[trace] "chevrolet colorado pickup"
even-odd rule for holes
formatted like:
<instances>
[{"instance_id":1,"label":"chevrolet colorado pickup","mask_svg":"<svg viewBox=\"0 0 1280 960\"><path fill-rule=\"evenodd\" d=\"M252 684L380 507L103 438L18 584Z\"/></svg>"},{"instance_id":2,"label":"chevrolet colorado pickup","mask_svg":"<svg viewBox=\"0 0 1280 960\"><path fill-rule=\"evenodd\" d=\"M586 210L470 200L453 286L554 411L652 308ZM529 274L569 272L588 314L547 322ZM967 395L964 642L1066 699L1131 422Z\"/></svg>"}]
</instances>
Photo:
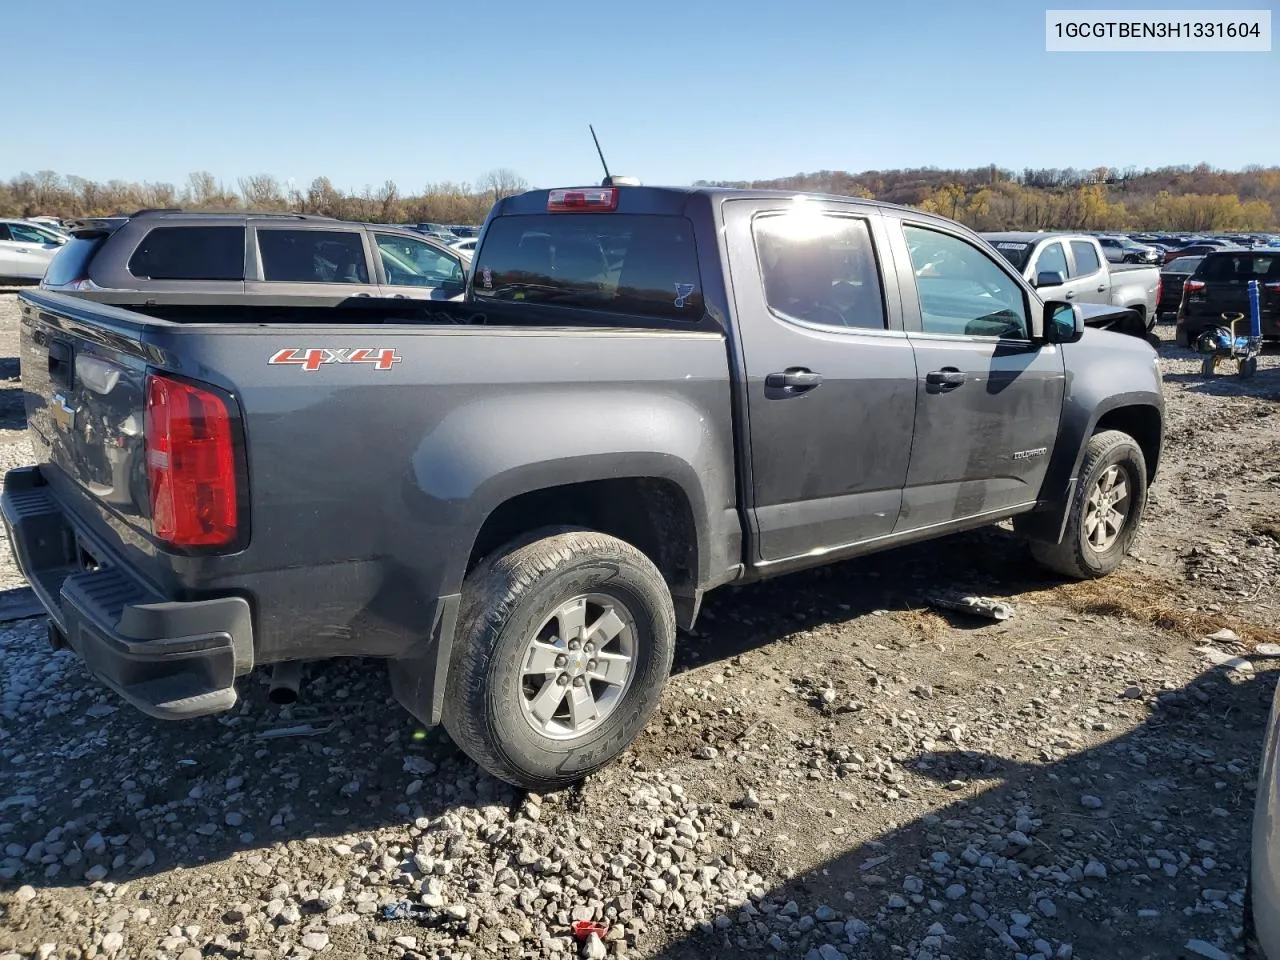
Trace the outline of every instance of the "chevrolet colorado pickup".
<instances>
[{"instance_id":1,"label":"chevrolet colorado pickup","mask_svg":"<svg viewBox=\"0 0 1280 960\"><path fill-rule=\"evenodd\" d=\"M1117 319L1113 316L1100 318L1094 323L1117 332L1148 338L1157 320L1162 281L1159 266L1108 262L1097 238L1088 235L1056 233L983 233L983 237L1017 268L1044 300L1074 300L1078 302L1107 304L1128 309L1130 313Z\"/></svg>"},{"instance_id":2,"label":"chevrolet colorado pickup","mask_svg":"<svg viewBox=\"0 0 1280 960\"><path fill-rule=\"evenodd\" d=\"M626 749L655 709L681 627L691 628L706 592L1013 518L1041 563L1072 578L1102 577L1121 563L1138 528L1163 441L1163 400L1155 352L1142 340L1085 327L1089 305L1044 301L1014 268L963 226L913 210L859 200L750 191L607 186L530 192L498 202L485 222L463 301L403 301L402 313L272 314L272 307L180 321L41 290L20 295L22 372L35 465L6 474L2 515L19 564L50 615L50 641L71 647L123 699L157 717L184 719L234 706L236 678L256 667L351 655L385 659L396 699L424 723L442 723L461 748L498 778L543 790L576 781Z\"/></svg>"}]
</instances>

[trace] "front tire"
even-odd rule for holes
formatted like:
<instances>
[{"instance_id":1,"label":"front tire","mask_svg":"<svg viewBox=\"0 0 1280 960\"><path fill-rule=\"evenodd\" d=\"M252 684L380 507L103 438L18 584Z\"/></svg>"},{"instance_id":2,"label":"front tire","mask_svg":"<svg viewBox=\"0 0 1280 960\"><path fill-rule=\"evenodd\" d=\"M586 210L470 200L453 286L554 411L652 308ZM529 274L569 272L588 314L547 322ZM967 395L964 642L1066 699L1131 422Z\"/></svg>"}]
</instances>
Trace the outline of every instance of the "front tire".
<instances>
[{"instance_id":1,"label":"front tire","mask_svg":"<svg viewBox=\"0 0 1280 960\"><path fill-rule=\"evenodd\" d=\"M442 720L457 745L490 774L518 786L542 792L568 786L608 763L629 746L655 711L671 665L676 627L671 595L661 574L643 553L619 539L586 530L544 530L505 546L479 564L464 583Z\"/></svg>"},{"instance_id":2,"label":"front tire","mask_svg":"<svg viewBox=\"0 0 1280 960\"><path fill-rule=\"evenodd\" d=\"M1110 430L1093 435L1088 443L1062 540L1055 544L1031 541L1031 551L1038 563L1058 573L1077 579L1093 579L1109 575L1122 563L1139 528L1147 497L1147 470L1142 449L1132 437L1120 431Z\"/></svg>"}]
</instances>

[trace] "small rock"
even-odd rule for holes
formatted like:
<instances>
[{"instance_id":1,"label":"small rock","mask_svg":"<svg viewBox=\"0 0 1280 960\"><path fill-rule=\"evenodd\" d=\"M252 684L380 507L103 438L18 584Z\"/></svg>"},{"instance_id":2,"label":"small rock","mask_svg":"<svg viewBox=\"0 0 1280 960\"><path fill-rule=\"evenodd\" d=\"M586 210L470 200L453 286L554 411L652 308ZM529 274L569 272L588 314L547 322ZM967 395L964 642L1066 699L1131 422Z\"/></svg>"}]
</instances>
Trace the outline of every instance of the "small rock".
<instances>
[{"instance_id":1,"label":"small rock","mask_svg":"<svg viewBox=\"0 0 1280 960\"><path fill-rule=\"evenodd\" d=\"M109 955L117 953L123 946L124 942L123 937L120 933L113 932L105 935L101 942L101 949Z\"/></svg>"},{"instance_id":2,"label":"small rock","mask_svg":"<svg viewBox=\"0 0 1280 960\"><path fill-rule=\"evenodd\" d=\"M1140 699L1142 695L1141 689L1135 685L1131 685L1125 689L1121 695L1123 698L1133 700Z\"/></svg>"},{"instance_id":3,"label":"small rock","mask_svg":"<svg viewBox=\"0 0 1280 960\"><path fill-rule=\"evenodd\" d=\"M1280 658L1280 644L1266 643L1262 643L1257 646L1255 651L1257 655L1269 658Z\"/></svg>"},{"instance_id":4,"label":"small rock","mask_svg":"<svg viewBox=\"0 0 1280 960\"><path fill-rule=\"evenodd\" d=\"M422 756L411 755L406 757L403 762L403 771L415 776L428 776L436 772L436 765Z\"/></svg>"},{"instance_id":5,"label":"small rock","mask_svg":"<svg viewBox=\"0 0 1280 960\"><path fill-rule=\"evenodd\" d=\"M1205 647L1198 650L1209 662L1217 666L1222 666L1242 674L1252 674L1254 670L1251 662L1238 656L1234 656L1218 649L1209 647Z\"/></svg>"},{"instance_id":6,"label":"small rock","mask_svg":"<svg viewBox=\"0 0 1280 960\"><path fill-rule=\"evenodd\" d=\"M606 960L608 953L605 945L598 935L593 932L589 936L583 948L583 956L591 960Z\"/></svg>"},{"instance_id":7,"label":"small rock","mask_svg":"<svg viewBox=\"0 0 1280 960\"><path fill-rule=\"evenodd\" d=\"M964 897L967 891L964 885L956 883L951 885L946 888L945 895L949 900L956 901Z\"/></svg>"},{"instance_id":8,"label":"small rock","mask_svg":"<svg viewBox=\"0 0 1280 960\"><path fill-rule=\"evenodd\" d=\"M1106 879L1107 875L1107 871L1105 866L1099 862L1090 860L1084 868L1084 876L1088 878L1101 879Z\"/></svg>"},{"instance_id":9,"label":"small rock","mask_svg":"<svg viewBox=\"0 0 1280 960\"><path fill-rule=\"evenodd\" d=\"M407 950L412 951L417 949L417 939L413 936L398 936L393 939L393 943Z\"/></svg>"},{"instance_id":10,"label":"small rock","mask_svg":"<svg viewBox=\"0 0 1280 960\"><path fill-rule=\"evenodd\" d=\"M313 932L304 935L301 939L301 945L307 949L317 952L324 950L329 944L330 939L327 933Z\"/></svg>"},{"instance_id":11,"label":"small rock","mask_svg":"<svg viewBox=\"0 0 1280 960\"><path fill-rule=\"evenodd\" d=\"M1214 945L1202 940L1194 939L1189 941L1183 946L1186 951L1208 960L1231 960L1230 955Z\"/></svg>"},{"instance_id":12,"label":"small rock","mask_svg":"<svg viewBox=\"0 0 1280 960\"><path fill-rule=\"evenodd\" d=\"M1233 643L1239 642L1240 638L1235 632L1227 628L1222 628L1205 637L1205 640L1214 642Z\"/></svg>"},{"instance_id":13,"label":"small rock","mask_svg":"<svg viewBox=\"0 0 1280 960\"><path fill-rule=\"evenodd\" d=\"M1087 809L1096 810L1103 808L1103 801L1099 798L1095 796L1086 794L1080 798L1080 805Z\"/></svg>"},{"instance_id":14,"label":"small rock","mask_svg":"<svg viewBox=\"0 0 1280 960\"><path fill-rule=\"evenodd\" d=\"M694 752L694 757L701 760L713 760L717 758L719 754L717 748L708 744L700 744Z\"/></svg>"},{"instance_id":15,"label":"small rock","mask_svg":"<svg viewBox=\"0 0 1280 960\"><path fill-rule=\"evenodd\" d=\"M898 894L894 894L889 897L887 904L888 908L892 910L905 910L908 904L905 898Z\"/></svg>"},{"instance_id":16,"label":"small rock","mask_svg":"<svg viewBox=\"0 0 1280 960\"><path fill-rule=\"evenodd\" d=\"M1052 918L1056 916L1058 911L1056 905L1052 900L1046 899L1041 899L1037 904L1038 911L1046 918Z\"/></svg>"},{"instance_id":17,"label":"small rock","mask_svg":"<svg viewBox=\"0 0 1280 960\"><path fill-rule=\"evenodd\" d=\"M15 895L16 902L20 904L24 904L28 903L36 897L36 893L33 887L29 885L24 885L19 888Z\"/></svg>"}]
</instances>

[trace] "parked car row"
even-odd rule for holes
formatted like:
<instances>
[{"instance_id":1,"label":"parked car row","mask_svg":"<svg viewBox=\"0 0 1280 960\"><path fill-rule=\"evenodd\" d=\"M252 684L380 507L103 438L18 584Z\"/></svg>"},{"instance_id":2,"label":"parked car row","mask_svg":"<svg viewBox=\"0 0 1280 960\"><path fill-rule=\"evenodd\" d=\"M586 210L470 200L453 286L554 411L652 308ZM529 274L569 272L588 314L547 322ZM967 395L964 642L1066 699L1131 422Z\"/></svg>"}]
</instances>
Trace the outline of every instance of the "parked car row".
<instances>
[{"instance_id":1,"label":"parked car row","mask_svg":"<svg viewBox=\"0 0 1280 960\"><path fill-rule=\"evenodd\" d=\"M0 283L27 283L38 282L44 275L49 264L67 240L67 235L58 228L32 220L0 219Z\"/></svg>"}]
</instances>

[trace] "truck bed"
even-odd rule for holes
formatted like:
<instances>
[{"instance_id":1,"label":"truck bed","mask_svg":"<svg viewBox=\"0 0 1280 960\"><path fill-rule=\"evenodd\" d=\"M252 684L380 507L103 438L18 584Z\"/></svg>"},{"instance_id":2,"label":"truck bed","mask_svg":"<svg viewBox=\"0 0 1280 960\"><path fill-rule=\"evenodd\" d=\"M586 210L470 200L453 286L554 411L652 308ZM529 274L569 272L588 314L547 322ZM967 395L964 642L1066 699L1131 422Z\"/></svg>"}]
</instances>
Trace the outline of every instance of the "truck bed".
<instances>
[{"instance_id":1,"label":"truck bed","mask_svg":"<svg viewBox=\"0 0 1280 960\"><path fill-rule=\"evenodd\" d=\"M146 686L165 679L167 702L196 702L215 674L243 673L258 662L346 655L398 656L431 632L443 599L458 594L475 533L524 471L537 470L554 483L557 459L590 451L602 480L643 465L645 477L678 471L677 460L700 465L700 488L714 491L714 502L699 506L727 523L736 523L728 361L724 336L714 331L496 325L501 308L479 315L460 304L439 303L373 324L253 318L230 322L154 317L52 293L22 293L21 349L28 419L39 465L31 475L12 475L5 496L26 498L32 523L48 527L46 556L27 558L33 579L44 584L67 630L89 621L118 641L134 610L165 596L186 603L241 597L252 615L253 642L233 636L233 662L188 669L176 680L137 670L119 682L132 701L149 697ZM158 541L147 477L146 409L150 376L206 385L226 399L236 424L239 537L225 549L173 549ZM714 542L739 542L718 530Z\"/></svg>"}]
</instances>

